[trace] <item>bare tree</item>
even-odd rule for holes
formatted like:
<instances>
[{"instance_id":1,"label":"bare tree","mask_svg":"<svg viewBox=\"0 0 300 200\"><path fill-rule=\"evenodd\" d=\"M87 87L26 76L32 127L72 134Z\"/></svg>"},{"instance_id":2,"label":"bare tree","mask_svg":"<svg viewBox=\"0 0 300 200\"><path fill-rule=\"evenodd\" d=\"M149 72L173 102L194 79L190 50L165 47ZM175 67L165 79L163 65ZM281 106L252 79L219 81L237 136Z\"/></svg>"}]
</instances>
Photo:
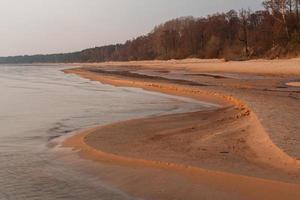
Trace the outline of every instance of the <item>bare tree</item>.
<instances>
[{"instance_id":1,"label":"bare tree","mask_svg":"<svg viewBox=\"0 0 300 200\"><path fill-rule=\"evenodd\" d=\"M250 13L250 11L245 11L247 10L242 9L239 14L240 14L241 21L242 33L242 37L239 38L240 41L243 42L246 55L247 56L249 56L249 44L248 35L249 37L248 32L248 22L249 24L248 20Z\"/></svg>"},{"instance_id":2,"label":"bare tree","mask_svg":"<svg viewBox=\"0 0 300 200\"><path fill-rule=\"evenodd\" d=\"M300 0L295 0L295 10L296 14L297 28L299 25L299 8Z\"/></svg>"},{"instance_id":3,"label":"bare tree","mask_svg":"<svg viewBox=\"0 0 300 200\"><path fill-rule=\"evenodd\" d=\"M287 0L265 0L263 3L263 5L267 8L265 9L271 10L272 14L272 15L274 18L276 20L281 23L284 28L285 34L286 32L286 36L289 40L290 36L289 30L288 28L286 16L287 14L286 7L287 9ZM280 18L277 17L278 13L280 16Z\"/></svg>"},{"instance_id":4,"label":"bare tree","mask_svg":"<svg viewBox=\"0 0 300 200\"><path fill-rule=\"evenodd\" d=\"M295 0L288 0L287 3L288 9L290 14L291 13L293 12L293 1Z\"/></svg>"}]
</instances>

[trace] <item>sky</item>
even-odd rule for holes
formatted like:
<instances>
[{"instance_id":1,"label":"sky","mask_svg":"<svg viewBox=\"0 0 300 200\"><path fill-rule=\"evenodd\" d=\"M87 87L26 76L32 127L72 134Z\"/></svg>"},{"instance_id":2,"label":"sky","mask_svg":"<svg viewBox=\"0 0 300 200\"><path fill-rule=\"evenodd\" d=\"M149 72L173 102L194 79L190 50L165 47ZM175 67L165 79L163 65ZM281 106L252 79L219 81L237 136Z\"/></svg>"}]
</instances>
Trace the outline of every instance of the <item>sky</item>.
<instances>
[{"instance_id":1,"label":"sky","mask_svg":"<svg viewBox=\"0 0 300 200\"><path fill-rule=\"evenodd\" d=\"M217 12L227 11L233 9L249 8L253 10L260 9L262 0L159 0L0 0L0 56L26 55L70 52L92 47L125 42L125 41L149 32L156 26L170 19L185 16L192 16L196 17L205 16Z\"/></svg>"}]
</instances>

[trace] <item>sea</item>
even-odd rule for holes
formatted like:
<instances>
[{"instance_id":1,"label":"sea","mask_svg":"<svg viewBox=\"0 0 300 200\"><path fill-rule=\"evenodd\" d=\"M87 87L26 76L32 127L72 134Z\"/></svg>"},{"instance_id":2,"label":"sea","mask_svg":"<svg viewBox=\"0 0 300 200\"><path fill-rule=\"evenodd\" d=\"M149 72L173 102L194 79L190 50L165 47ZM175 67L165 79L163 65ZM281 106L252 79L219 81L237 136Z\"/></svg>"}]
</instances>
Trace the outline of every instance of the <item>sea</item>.
<instances>
[{"instance_id":1,"label":"sea","mask_svg":"<svg viewBox=\"0 0 300 200\"><path fill-rule=\"evenodd\" d=\"M73 74L66 74L61 70L76 67L64 65L52 65L0 65L0 200L105 200L136 199L117 188L109 184L91 172L91 169L97 169L97 165L91 161L85 160L77 156L77 152L61 147L60 142L69 135L78 133L80 130L98 125L104 125L119 121L145 117L206 109L212 105L190 99L146 91L140 89L121 87L116 87L85 79Z\"/></svg>"}]
</instances>

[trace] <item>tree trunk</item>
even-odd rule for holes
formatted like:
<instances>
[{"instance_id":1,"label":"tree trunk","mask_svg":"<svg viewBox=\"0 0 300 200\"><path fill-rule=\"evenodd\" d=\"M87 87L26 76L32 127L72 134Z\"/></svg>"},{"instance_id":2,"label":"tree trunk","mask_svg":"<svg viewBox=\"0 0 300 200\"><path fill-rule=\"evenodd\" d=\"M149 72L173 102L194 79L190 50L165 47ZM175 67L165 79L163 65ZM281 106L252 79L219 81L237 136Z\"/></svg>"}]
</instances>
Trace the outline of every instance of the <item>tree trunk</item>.
<instances>
[{"instance_id":1,"label":"tree trunk","mask_svg":"<svg viewBox=\"0 0 300 200\"><path fill-rule=\"evenodd\" d=\"M289 30L287 25L286 16L286 0L280 0L280 12L282 16L283 24L288 40L290 37Z\"/></svg>"},{"instance_id":2,"label":"tree trunk","mask_svg":"<svg viewBox=\"0 0 300 200\"><path fill-rule=\"evenodd\" d=\"M295 6L296 14L297 28L299 28L299 4L300 0L295 0Z\"/></svg>"},{"instance_id":3,"label":"tree trunk","mask_svg":"<svg viewBox=\"0 0 300 200\"><path fill-rule=\"evenodd\" d=\"M242 21L242 28L243 38L239 40L242 42L243 42L245 50L246 56L249 56L249 48L248 31L248 24L247 20L248 20L247 18L249 17L249 13L247 11L243 10L240 13L240 14Z\"/></svg>"},{"instance_id":4,"label":"tree trunk","mask_svg":"<svg viewBox=\"0 0 300 200\"><path fill-rule=\"evenodd\" d=\"M292 8L293 10L292 6L293 8L292 4L292 0L289 0L288 3L289 9L289 13L292 13Z\"/></svg>"}]
</instances>

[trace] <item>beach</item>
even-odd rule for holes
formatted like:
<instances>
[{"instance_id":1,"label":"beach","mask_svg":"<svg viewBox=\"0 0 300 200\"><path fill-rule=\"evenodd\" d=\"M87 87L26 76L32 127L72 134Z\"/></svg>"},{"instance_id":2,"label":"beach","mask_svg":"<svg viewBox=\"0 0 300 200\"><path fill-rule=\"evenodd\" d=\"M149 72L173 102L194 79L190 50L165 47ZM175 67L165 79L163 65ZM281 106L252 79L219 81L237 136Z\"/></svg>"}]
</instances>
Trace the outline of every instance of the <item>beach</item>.
<instances>
[{"instance_id":1,"label":"beach","mask_svg":"<svg viewBox=\"0 0 300 200\"><path fill-rule=\"evenodd\" d=\"M300 199L300 123L300 89L297 84L300 76L300 59L280 60L259 60L240 62L226 62L222 60L208 60L188 59L186 60L156 61L114 62L87 64L80 64L80 68L69 69L64 72L78 75L91 80L119 87L133 87L166 94L191 98L196 100L208 102L215 106L206 110L197 110L185 113L170 114L119 122L86 130L64 141L64 147L80 150L80 155L84 158L123 167L117 178L113 174L107 177L107 181L134 196L149 199L284 199ZM159 170L162 177L168 176L154 181L150 170ZM140 172L138 177L132 175L132 169L145 172ZM177 184L173 183L170 177L176 178ZM160 187L160 193L152 188ZM128 178L130 173L134 180Z\"/></svg>"}]
</instances>

